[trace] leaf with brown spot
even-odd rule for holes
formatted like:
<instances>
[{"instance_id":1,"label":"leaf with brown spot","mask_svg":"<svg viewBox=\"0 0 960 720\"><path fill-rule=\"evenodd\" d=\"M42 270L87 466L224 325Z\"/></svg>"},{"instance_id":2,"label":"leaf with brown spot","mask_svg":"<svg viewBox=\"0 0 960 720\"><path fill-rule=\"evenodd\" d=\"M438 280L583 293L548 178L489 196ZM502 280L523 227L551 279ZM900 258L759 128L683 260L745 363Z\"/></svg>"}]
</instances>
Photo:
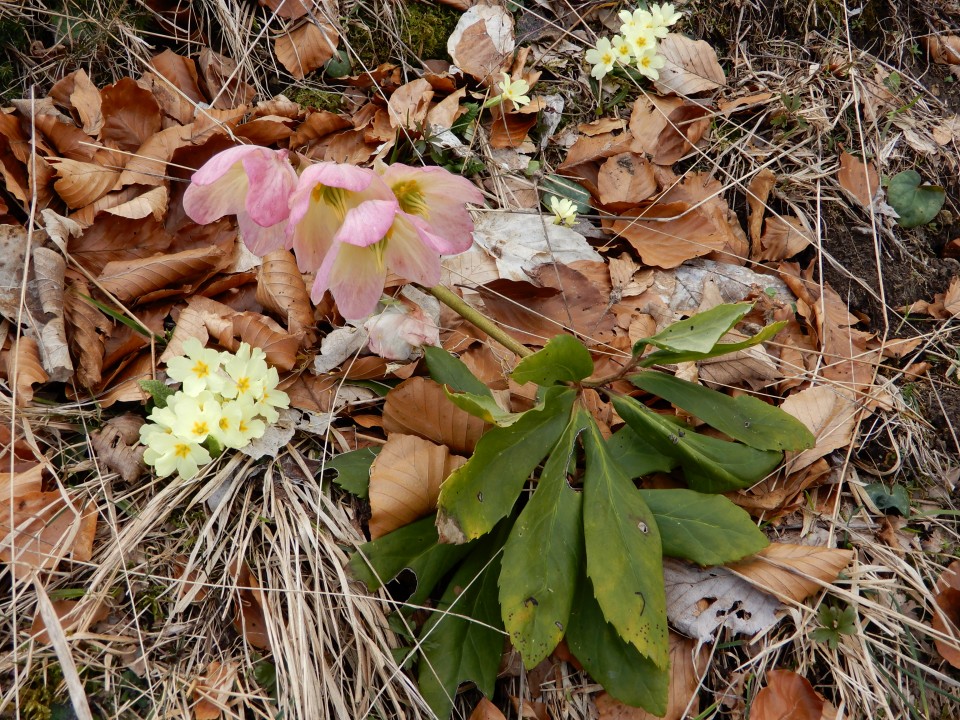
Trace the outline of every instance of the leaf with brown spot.
<instances>
[{"instance_id":1,"label":"leaf with brown spot","mask_svg":"<svg viewBox=\"0 0 960 720\"><path fill-rule=\"evenodd\" d=\"M294 78L301 79L321 67L333 57L339 44L339 36L335 28L330 24L321 20L319 26L312 21L304 24L277 38L274 44L274 48L277 59Z\"/></svg>"},{"instance_id":2,"label":"leaf with brown spot","mask_svg":"<svg viewBox=\"0 0 960 720\"><path fill-rule=\"evenodd\" d=\"M37 340L31 337L21 336L15 343L13 347L3 353L4 368L8 383L15 389L17 397L16 403L17 407L25 407L32 402L34 391L34 385L42 384L48 381L49 377L42 367Z\"/></svg>"},{"instance_id":3,"label":"leaf with brown spot","mask_svg":"<svg viewBox=\"0 0 960 720\"><path fill-rule=\"evenodd\" d=\"M648 161L636 153L624 153L608 158L600 168L598 179L599 200L606 206L613 206L614 210L636 205L652 196L657 191L657 185L653 170Z\"/></svg>"},{"instance_id":4,"label":"leaf with brown spot","mask_svg":"<svg viewBox=\"0 0 960 720\"><path fill-rule=\"evenodd\" d=\"M769 670L766 674L767 685L758 692L750 709L750 720L822 720L826 702L815 690L807 679L790 670Z\"/></svg>"},{"instance_id":5,"label":"leaf with brown spot","mask_svg":"<svg viewBox=\"0 0 960 720\"><path fill-rule=\"evenodd\" d=\"M403 382L388 394L383 411L384 428L387 432L417 435L440 445L445 445L458 454L470 454L488 426L482 420L467 413L456 406L447 398L442 386L427 378L415 377Z\"/></svg>"},{"instance_id":6,"label":"leaf with brown spot","mask_svg":"<svg viewBox=\"0 0 960 720\"><path fill-rule=\"evenodd\" d=\"M865 163L852 154L842 151L840 158L840 164L837 174L837 179L841 187L853 197L862 207L867 208L871 206L873 198L880 186L879 176L872 161Z\"/></svg>"},{"instance_id":7,"label":"leaf with brown spot","mask_svg":"<svg viewBox=\"0 0 960 720\"><path fill-rule=\"evenodd\" d=\"M936 606L936 611L931 623L934 630L952 637L951 641L934 638L935 645L942 658L955 668L960 669L960 560L955 560L942 572L935 585L934 602Z\"/></svg>"},{"instance_id":8,"label":"leaf with brown spot","mask_svg":"<svg viewBox=\"0 0 960 720\"><path fill-rule=\"evenodd\" d=\"M190 294L194 284L204 279L224 265L227 256L217 245L147 258L123 261L110 262L104 268L98 280L102 287L123 302L142 301L147 294L168 288L171 295Z\"/></svg>"},{"instance_id":9,"label":"leaf with brown spot","mask_svg":"<svg viewBox=\"0 0 960 720\"><path fill-rule=\"evenodd\" d=\"M73 209L82 207L94 202L112 189L120 176L120 172L95 163L61 158L51 160L59 178L55 181L54 188L67 205Z\"/></svg>"},{"instance_id":10,"label":"leaf with brown spot","mask_svg":"<svg viewBox=\"0 0 960 720\"><path fill-rule=\"evenodd\" d=\"M801 602L811 595L821 590L824 585L834 582L851 561L856 553L852 550L783 543L771 543L768 547L745 560L726 566L732 571L758 588L786 601Z\"/></svg>"},{"instance_id":11,"label":"leaf with brown spot","mask_svg":"<svg viewBox=\"0 0 960 720\"><path fill-rule=\"evenodd\" d=\"M303 277L291 252L283 248L271 252L264 256L258 272L257 299L265 309L272 311L284 320L291 334L302 333L306 343L315 341L313 310Z\"/></svg>"},{"instance_id":12,"label":"leaf with brown spot","mask_svg":"<svg viewBox=\"0 0 960 720\"><path fill-rule=\"evenodd\" d=\"M233 688L237 678L238 665L235 661L222 664L214 659L209 665L205 676L195 681L193 688L193 717L197 720L216 720L237 701Z\"/></svg>"},{"instance_id":13,"label":"leaf with brown spot","mask_svg":"<svg viewBox=\"0 0 960 720\"><path fill-rule=\"evenodd\" d=\"M13 503L4 503L0 510L0 561L16 565L16 574L22 578L35 570L52 570L60 561L68 558L76 562L87 562L92 558L98 513L94 502L81 503L79 499L69 499L66 493L58 490L49 492L29 492L15 497Z\"/></svg>"},{"instance_id":14,"label":"leaf with brown spot","mask_svg":"<svg viewBox=\"0 0 960 720\"><path fill-rule=\"evenodd\" d=\"M155 98L150 92L139 87L132 78L123 78L116 83L103 88L101 92L104 123L100 131L99 139L107 146L129 152L136 151L148 139L161 129L160 108Z\"/></svg>"},{"instance_id":15,"label":"leaf with brown spot","mask_svg":"<svg viewBox=\"0 0 960 720\"><path fill-rule=\"evenodd\" d=\"M659 42L658 51L666 60L664 67L659 70L659 80L655 81L656 87L662 92L685 96L714 91L726 85L726 78L724 72L717 59L716 52L710 44L702 40L695 41L676 33L670 33Z\"/></svg>"},{"instance_id":16,"label":"leaf with brown spot","mask_svg":"<svg viewBox=\"0 0 960 720\"><path fill-rule=\"evenodd\" d=\"M466 458L451 454L447 447L438 445L414 435L391 433L371 467L370 473L369 496L372 514L369 524L371 539L376 539L435 511L441 483L456 469L466 462Z\"/></svg>"}]
</instances>

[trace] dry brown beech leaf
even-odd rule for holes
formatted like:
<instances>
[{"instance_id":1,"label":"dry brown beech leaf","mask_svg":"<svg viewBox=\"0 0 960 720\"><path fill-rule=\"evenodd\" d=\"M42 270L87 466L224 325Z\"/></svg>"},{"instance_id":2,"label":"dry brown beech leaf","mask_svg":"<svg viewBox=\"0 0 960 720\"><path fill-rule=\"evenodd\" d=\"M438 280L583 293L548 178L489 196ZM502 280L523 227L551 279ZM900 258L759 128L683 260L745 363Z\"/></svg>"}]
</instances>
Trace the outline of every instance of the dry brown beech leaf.
<instances>
[{"instance_id":1,"label":"dry brown beech leaf","mask_svg":"<svg viewBox=\"0 0 960 720\"><path fill-rule=\"evenodd\" d=\"M0 509L0 561L17 566L17 575L21 577L35 570L50 570L66 557L78 562L87 562L91 559L98 515L95 503L69 499L65 493L58 490L49 492L31 492L15 497L12 503L5 503Z\"/></svg>"},{"instance_id":2,"label":"dry brown beech leaf","mask_svg":"<svg viewBox=\"0 0 960 720\"><path fill-rule=\"evenodd\" d=\"M471 76L486 86L501 78L497 75L510 59L515 46L513 16L504 8L498 5L479 4L470 8L462 15L447 42L447 50L455 65L466 74Z\"/></svg>"},{"instance_id":3,"label":"dry brown beech leaf","mask_svg":"<svg viewBox=\"0 0 960 720\"><path fill-rule=\"evenodd\" d=\"M193 687L193 716L195 720L216 720L238 700L232 690L237 678L238 665L235 661L222 664L214 659L210 664L204 677L196 680Z\"/></svg>"},{"instance_id":4,"label":"dry brown beech leaf","mask_svg":"<svg viewBox=\"0 0 960 720\"><path fill-rule=\"evenodd\" d=\"M157 80L153 87L153 92L164 111L182 124L187 124L193 119L197 104L205 102L199 87L199 77L195 62L190 58L179 55L168 49L152 57L150 64L156 74Z\"/></svg>"},{"instance_id":5,"label":"dry brown beech leaf","mask_svg":"<svg viewBox=\"0 0 960 720\"><path fill-rule=\"evenodd\" d=\"M118 474L124 481L129 483L136 480L143 469L142 457L146 448L139 446L139 425L143 425L143 418L131 415L124 415L110 420L101 427L90 434L90 439L99 461L104 463L108 469ZM128 428L135 427L132 434Z\"/></svg>"},{"instance_id":6,"label":"dry brown beech leaf","mask_svg":"<svg viewBox=\"0 0 960 720\"><path fill-rule=\"evenodd\" d=\"M245 106L252 102L256 94L255 89L245 81L244 74L235 61L207 47L203 47L197 59L202 81L202 88L210 99L210 104L214 110L235 111L242 108L241 117L245 110ZM205 112L202 116L198 114L198 120L208 115ZM215 117L215 113L210 113L210 117Z\"/></svg>"},{"instance_id":7,"label":"dry brown beech leaf","mask_svg":"<svg viewBox=\"0 0 960 720\"><path fill-rule=\"evenodd\" d=\"M517 148L524 144L527 138L527 134L537 121L537 115L527 115L516 113L510 113L494 112L490 127L490 144L494 149L511 148Z\"/></svg>"},{"instance_id":8,"label":"dry brown beech leaf","mask_svg":"<svg viewBox=\"0 0 960 720\"><path fill-rule=\"evenodd\" d=\"M796 453L787 453L787 468L789 472L796 472L833 451L847 446L851 441L860 413L856 399L851 392L839 386L825 384L807 388L786 398L780 408L795 417L805 424L816 437L815 447Z\"/></svg>"},{"instance_id":9,"label":"dry brown beech leaf","mask_svg":"<svg viewBox=\"0 0 960 720\"><path fill-rule=\"evenodd\" d=\"M670 269L678 266L688 260L722 250L727 241L727 233L701 210L686 202L658 203L641 210L628 212L610 221L604 221L616 235L626 238L637 251L645 265Z\"/></svg>"},{"instance_id":10,"label":"dry brown beech leaf","mask_svg":"<svg viewBox=\"0 0 960 720\"><path fill-rule=\"evenodd\" d=\"M249 643L258 649L269 650L271 646L265 616L265 598L262 588L245 561L237 560L240 565L236 578L237 598L237 606L233 620L234 629Z\"/></svg>"},{"instance_id":11,"label":"dry brown beech leaf","mask_svg":"<svg viewBox=\"0 0 960 720\"><path fill-rule=\"evenodd\" d=\"M812 243L811 235L799 218L792 216L771 216L766 219L764 231L759 240L759 254L753 259L762 260L783 260L791 258L802 251Z\"/></svg>"},{"instance_id":12,"label":"dry brown beech leaf","mask_svg":"<svg viewBox=\"0 0 960 720\"><path fill-rule=\"evenodd\" d=\"M137 220L102 214L79 236L70 238L67 246L69 255L85 269L95 275L99 275L107 264L149 257L166 251L173 241L173 237L167 233L162 224L151 218Z\"/></svg>"},{"instance_id":13,"label":"dry brown beech leaf","mask_svg":"<svg viewBox=\"0 0 960 720\"><path fill-rule=\"evenodd\" d=\"M291 407L312 412L325 413L333 410L337 402L337 398L343 382L342 378L327 375L318 376L305 373L301 373L282 380L277 388L289 394Z\"/></svg>"},{"instance_id":14,"label":"dry brown beech leaf","mask_svg":"<svg viewBox=\"0 0 960 720\"><path fill-rule=\"evenodd\" d=\"M864 208L869 208L873 198L880 186L878 173L872 161L865 163L850 153L843 151L840 157L840 165L837 174L837 179L841 187L846 191Z\"/></svg>"},{"instance_id":15,"label":"dry brown beech leaf","mask_svg":"<svg viewBox=\"0 0 960 720\"><path fill-rule=\"evenodd\" d=\"M82 161L91 161L101 146L82 130L71 123L66 123L51 115L39 115L35 117L35 125L51 143L59 156L68 159Z\"/></svg>"},{"instance_id":16,"label":"dry brown beech leaf","mask_svg":"<svg viewBox=\"0 0 960 720\"><path fill-rule=\"evenodd\" d=\"M841 549L783 543L771 543L768 547L747 559L727 566L732 572L745 579L759 589L774 595L782 600L800 602L822 589L823 585L833 582L854 557L854 551Z\"/></svg>"},{"instance_id":17,"label":"dry brown beech leaf","mask_svg":"<svg viewBox=\"0 0 960 720\"><path fill-rule=\"evenodd\" d=\"M15 472L0 472L0 503L6 504L10 502L11 497L15 498L30 493L36 493L41 491L42 487L44 466L36 461L21 459L14 464ZM3 457L4 467L9 467L9 457ZM17 456L21 455L18 451Z\"/></svg>"},{"instance_id":18,"label":"dry brown beech leaf","mask_svg":"<svg viewBox=\"0 0 960 720\"><path fill-rule=\"evenodd\" d=\"M117 216L132 219L142 219L151 214L155 220L161 221L165 217L168 205L169 192L166 186L158 186L136 194L129 199L112 206L103 208L104 212ZM134 188L136 193L140 188Z\"/></svg>"},{"instance_id":19,"label":"dry brown beech leaf","mask_svg":"<svg viewBox=\"0 0 960 720\"><path fill-rule=\"evenodd\" d=\"M120 176L120 172L95 163L61 158L52 160L58 178L54 184L54 189L71 209L81 208L94 202L112 189Z\"/></svg>"},{"instance_id":20,"label":"dry brown beech leaf","mask_svg":"<svg viewBox=\"0 0 960 720\"><path fill-rule=\"evenodd\" d=\"M414 434L438 444L447 446L455 453L469 454L473 452L477 442L487 428L487 424L457 407L447 398L442 386L427 378L415 377L403 382L388 394L383 412L384 428L388 433Z\"/></svg>"},{"instance_id":21,"label":"dry brown beech leaf","mask_svg":"<svg viewBox=\"0 0 960 720\"><path fill-rule=\"evenodd\" d=\"M657 191L657 185L653 170L648 161L637 153L624 153L608 158L600 168L598 179L599 200L606 206L636 205L652 196Z\"/></svg>"},{"instance_id":22,"label":"dry brown beech leaf","mask_svg":"<svg viewBox=\"0 0 960 720\"><path fill-rule=\"evenodd\" d=\"M267 362L282 371L290 371L296 363L296 357L300 342L300 336L289 334L272 319L254 311L233 314L228 333L221 333L217 335L219 343L231 351L236 351L241 341L260 348L266 353Z\"/></svg>"},{"instance_id":23,"label":"dry brown beech leaf","mask_svg":"<svg viewBox=\"0 0 960 720\"><path fill-rule=\"evenodd\" d=\"M295 79L302 79L308 74L321 67L334 56L339 42L339 35L333 26L323 21L318 25L310 21L276 39L274 47L277 59Z\"/></svg>"},{"instance_id":24,"label":"dry brown beech leaf","mask_svg":"<svg viewBox=\"0 0 960 720\"><path fill-rule=\"evenodd\" d=\"M824 698L818 694L807 679L790 670L769 670L766 674L766 686L758 692L750 709L750 720L819 720L823 717L826 703Z\"/></svg>"},{"instance_id":25,"label":"dry brown beech leaf","mask_svg":"<svg viewBox=\"0 0 960 720\"><path fill-rule=\"evenodd\" d=\"M954 35L929 35L923 38L925 44L934 62L939 64L960 65L960 36Z\"/></svg>"},{"instance_id":26,"label":"dry brown beech leaf","mask_svg":"<svg viewBox=\"0 0 960 720\"><path fill-rule=\"evenodd\" d=\"M388 103L389 122L392 128L398 128L415 129L422 126L434 94L433 88L428 81L422 78L418 78L397 88L391 96Z\"/></svg>"},{"instance_id":27,"label":"dry brown beech leaf","mask_svg":"<svg viewBox=\"0 0 960 720\"><path fill-rule=\"evenodd\" d=\"M33 338L21 336L12 348L3 354L6 375L9 385L15 389L17 394L17 407L23 407L32 402L34 391L34 385L46 383L49 378L41 365L38 342Z\"/></svg>"},{"instance_id":28,"label":"dry brown beech leaf","mask_svg":"<svg viewBox=\"0 0 960 720\"><path fill-rule=\"evenodd\" d=\"M292 253L284 249L278 249L264 256L258 272L256 298L264 308L273 312L285 320L289 332L294 335L302 333L306 343L315 340L313 310L305 283Z\"/></svg>"},{"instance_id":29,"label":"dry brown beech leaf","mask_svg":"<svg viewBox=\"0 0 960 720\"><path fill-rule=\"evenodd\" d=\"M155 367L153 357L148 349L126 359L117 366L100 384L97 397L101 406L107 408L118 402L142 402L148 398L149 394L140 387L139 381L153 378Z\"/></svg>"},{"instance_id":30,"label":"dry brown beech leaf","mask_svg":"<svg viewBox=\"0 0 960 720\"><path fill-rule=\"evenodd\" d=\"M456 469L466 462L466 458L451 454L448 448L413 435L391 433L371 467L369 493L372 516L369 523L371 538L375 539L406 525L434 511L442 482Z\"/></svg>"},{"instance_id":31,"label":"dry brown beech leaf","mask_svg":"<svg viewBox=\"0 0 960 720\"><path fill-rule=\"evenodd\" d=\"M726 85L725 74L717 59L716 52L710 44L702 40L695 41L676 33L670 33L660 41L658 52L665 57L666 62L659 72L659 79L654 83L661 92L687 96L716 90Z\"/></svg>"},{"instance_id":32,"label":"dry brown beech leaf","mask_svg":"<svg viewBox=\"0 0 960 720\"><path fill-rule=\"evenodd\" d=\"M933 638L938 652L952 667L960 669L960 560L956 560L945 569L936 582L934 598L936 609L932 622L932 627L936 630L952 637L952 641L946 641L939 638Z\"/></svg>"},{"instance_id":33,"label":"dry brown beech leaf","mask_svg":"<svg viewBox=\"0 0 960 720\"><path fill-rule=\"evenodd\" d=\"M767 200L776 180L776 174L768 168L763 168L752 178L747 189L747 199L749 210L748 228L750 240L752 244L752 258L760 252L760 239Z\"/></svg>"},{"instance_id":34,"label":"dry brown beech leaf","mask_svg":"<svg viewBox=\"0 0 960 720\"><path fill-rule=\"evenodd\" d=\"M504 714L491 702L487 698L482 698L476 706L467 720L506 720ZM451 1L445 4L453 4Z\"/></svg>"},{"instance_id":35,"label":"dry brown beech leaf","mask_svg":"<svg viewBox=\"0 0 960 720\"><path fill-rule=\"evenodd\" d=\"M101 92L104 123L100 131L99 139L107 146L129 152L136 151L140 146L161 129L160 108L152 93L142 88L131 78L123 78L116 83L103 88Z\"/></svg>"},{"instance_id":36,"label":"dry brown beech leaf","mask_svg":"<svg viewBox=\"0 0 960 720\"><path fill-rule=\"evenodd\" d=\"M193 140L196 131L195 124L183 125L173 125L155 134L145 141L128 160L117 184L120 187L132 184L158 186L166 183L166 168L175 151Z\"/></svg>"},{"instance_id":37,"label":"dry brown beech leaf","mask_svg":"<svg viewBox=\"0 0 960 720\"><path fill-rule=\"evenodd\" d=\"M98 280L101 286L124 303L141 300L146 295L162 289L169 289L176 295L188 293L192 288L191 284L206 278L224 264L226 256L222 249L215 245L141 259L110 262L104 268Z\"/></svg>"}]
</instances>

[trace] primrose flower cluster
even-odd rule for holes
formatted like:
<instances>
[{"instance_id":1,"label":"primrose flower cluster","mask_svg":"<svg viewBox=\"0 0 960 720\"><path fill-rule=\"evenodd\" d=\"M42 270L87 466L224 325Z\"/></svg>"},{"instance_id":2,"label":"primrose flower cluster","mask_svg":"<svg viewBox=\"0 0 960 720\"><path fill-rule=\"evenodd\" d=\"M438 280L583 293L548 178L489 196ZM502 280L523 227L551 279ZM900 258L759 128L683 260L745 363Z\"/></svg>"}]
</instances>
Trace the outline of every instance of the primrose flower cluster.
<instances>
[{"instance_id":1,"label":"primrose flower cluster","mask_svg":"<svg viewBox=\"0 0 960 720\"><path fill-rule=\"evenodd\" d=\"M316 273L310 297L317 303L329 289L341 314L350 321L371 315L380 300L388 270L408 280L428 287L439 283L441 254L462 254L471 247L473 224L464 203L482 203L482 193L466 179L439 167L418 168L397 164L369 169L333 162L318 162L298 171L290 163L287 151L246 145L228 149L214 156L194 174L183 198L185 211L194 222L206 224L231 213L236 215L243 240L252 252L261 256L280 248L293 249L300 271Z\"/></svg>"},{"instance_id":2,"label":"primrose flower cluster","mask_svg":"<svg viewBox=\"0 0 960 720\"><path fill-rule=\"evenodd\" d=\"M279 416L278 408L290 407L288 394L276 389L279 378L276 368L268 367L264 351L242 342L236 354L206 348L194 337L184 343L185 356L172 358L167 364L167 373L173 379L181 382L181 388L168 398L165 406L154 409L140 430L141 443L145 445L144 460L161 478L176 472L184 479L192 478L206 464L223 448L240 449L265 433L266 423L276 422Z\"/></svg>"},{"instance_id":3,"label":"primrose flower cluster","mask_svg":"<svg viewBox=\"0 0 960 720\"><path fill-rule=\"evenodd\" d=\"M651 4L648 9L623 10L618 14L622 22L619 34L610 39L601 37L594 49L588 50L585 56L587 61L593 65L591 75L599 81L617 65L627 66L633 64L641 74L653 80L659 79L659 69L665 65L665 59L658 51L658 40L667 36L669 29L682 17L670 3Z\"/></svg>"}]
</instances>

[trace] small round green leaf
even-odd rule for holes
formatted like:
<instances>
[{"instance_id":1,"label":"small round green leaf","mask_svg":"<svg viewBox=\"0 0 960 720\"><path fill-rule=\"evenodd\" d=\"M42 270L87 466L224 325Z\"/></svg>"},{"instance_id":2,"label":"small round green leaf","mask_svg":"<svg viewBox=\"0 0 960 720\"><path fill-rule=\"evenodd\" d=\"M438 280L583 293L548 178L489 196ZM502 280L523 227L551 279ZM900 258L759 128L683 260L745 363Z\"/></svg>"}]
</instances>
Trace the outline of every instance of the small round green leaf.
<instances>
[{"instance_id":1,"label":"small round green leaf","mask_svg":"<svg viewBox=\"0 0 960 720\"><path fill-rule=\"evenodd\" d=\"M890 180L888 188L888 202L895 209L899 216L898 222L902 227L909 228L927 224L933 220L939 212L945 201L945 189L939 186L929 185L921 185L921 176L915 170L908 170L897 174Z\"/></svg>"}]
</instances>

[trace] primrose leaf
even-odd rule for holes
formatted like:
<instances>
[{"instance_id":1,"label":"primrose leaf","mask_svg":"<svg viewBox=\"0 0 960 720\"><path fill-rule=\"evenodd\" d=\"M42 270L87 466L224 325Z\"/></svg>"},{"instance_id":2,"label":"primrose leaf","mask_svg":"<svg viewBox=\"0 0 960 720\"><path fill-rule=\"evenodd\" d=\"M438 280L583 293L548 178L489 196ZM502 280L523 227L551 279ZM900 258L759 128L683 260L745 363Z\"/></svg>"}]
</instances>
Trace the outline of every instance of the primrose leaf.
<instances>
[{"instance_id":1,"label":"primrose leaf","mask_svg":"<svg viewBox=\"0 0 960 720\"><path fill-rule=\"evenodd\" d=\"M687 559L702 565L718 565L737 560L761 550L769 544L767 537L755 524L748 513L722 495L700 493L685 489L639 490L654 515L660 532L664 555Z\"/></svg>"},{"instance_id":2,"label":"primrose leaf","mask_svg":"<svg viewBox=\"0 0 960 720\"><path fill-rule=\"evenodd\" d=\"M594 366L589 352L584 345L571 335L562 334L554 337L539 351L521 360L511 374L512 379L520 384L532 382L545 387L560 382L573 382L581 380L592 374Z\"/></svg>"},{"instance_id":3,"label":"primrose leaf","mask_svg":"<svg viewBox=\"0 0 960 720\"><path fill-rule=\"evenodd\" d=\"M363 582L371 593L390 581L406 569L413 571L417 578L417 588L407 601L415 605L423 602L439 581L452 567L470 551L472 544L457 545L439 544L435 522L435 516L431 515L400 528L374 541L365 543L351 556L348 567L352 575Z\"/></svg>"},{"instance_id":4,"label":"primrose leaf","mask_svg":"<svg viewBox=\"0 0 960 720\"><path fill-rule=\"evenodd\" d=\"M639 435L644 438L660 452L676 458L683 469L687 483L694 490L707 493L719 493L750 486L761 480L779 465L783 457L781 452L758 450L738 443L721 440L679 428L676 424L652 411L634 399L623 396L613 396L612 401L620 417Z\"/></svg>"},{"instance_id":5,"label":"primrose leaf","mask_svg":"<svg viewBox=\"0 0 960 720\"><path fill-rule=\"evenodd\" d=\"M582 495L568 486L567 477L574 455L577 436L592 420L580 410L573 415L546 462L533 497L521 513L505 545L499 584L503 622L527 668L533 668L554 650L564 635L575 593L575 579L580 576L583 558Z\"/></svg>"},{"instance_id":6,"label":"primrose leaf","mask_svg":"<svg viewBox=\"0 0 960 720\"><path fill-rule=\"evenodd\" d=\"M634 353L639 354L646 345L651 344L661 348L673 351L688 351L700 353L706 353L713 349L720 339L743 318L752 307L748 302L737 304L723 304L675 323L653 336L639 340L634 344Z\"/></svg>"},{"instance_id":7,"label":"primrose leaf","mask_svg":"<svg viewBox=\"0 0 960 720\"><path fill-rule=\"evenodd\" d=\"M670 673L669 668L660 668L649 658L640 653L634 645L623 640L612 625L606 619L594 596L589 579L580 577L577 582L578 592L571 614L566 637L570 650L594 679L614 698L629 705L643 708L654 715L663 716L667 710Z\"/></svg>"},{"instance_id":8,"label":"primrose leaf","mask_svg":"<svg viewBox=\"0 0 960 720\"><path fill-rule=\"evenodd\" d=\"M510 513L527 479L554 445L567 423L576 394L570 388L557 387L548 389L542 406L528 411L510 427L495 427L481 437L471 458L448 477L441 487L438 503L438 524L442 541L460 543L477 538L489 532L499 521Z\"/></svg>"},{"instance_id":9,"label":"primrose leaf","mask_svg":"<svg viewBox=\"0 0 960 720\"><path fill-rule=\"evenodd\" d=\"M767 326L754 336L743 341L735 343L717 343L709 352L658 350L646 356L638 363L640 367L648 367L659 364L664 365L696 361L721 356L750 348L774 337L785 325L785 321L780 321Z\"/></svg>"},{"instance_id":10,"label":"primrose leaf","mask_svg":"<svg viewBox=\"0 0 960 720\"><path fill-rule=\"evenodd\" d=\"M383 446L362 448L337 455L325 463L325 471L333 470L338 474L332 479L335 483L345 490L361 498L368 498L370 468Z\"/></svg>"},{"instance_id":11,"label":"primrose leaf","mask_svg":"<svg viewBox=\"0 0 960 720\"><path fill-rule=\"evenodd\" d=\"M606 444L595 422L590 422L584 433L586 468L584 480L583 522L588 575L605 618L612 624L623 639L631 643L659 669L668 666L668 638L661 540L654 516L633 484L609 455Z\"/></svg>"},{"instance_id":12,"label":"primrose leaf","mask_svg":"<svg viewBox=\"0 0 960 720\"><path fill-rule=\"evenodd\" d=\"M150 394L152 400L157 408L162 408L166 407L169 397L177 392L161 381L149 379L138 381L141 389Z\"/></svg>"},{"instance_id":13,"label":"primrose leaf","mask_svg":"<svg viewBox=\"0 0 960 720\"><path fill-rule=\"evenodd\" d=\"M673 457L660 453L646 440L632 430L629 426L625 425L607 440L608 452L612 460L619 466L621 471L631 480L648 475L655 472L669 472L678 465L678 461Z\"/></svg>"},{"instance_id":14,"label":"primrose leaf","mask_svg":"<svg viewBox=\"0 0 960 720\"><path fill-rule=\"evenodd\" d=\"M422 348L431 377L439 384L445 385L454 391L492 397L491 391L487 385L477 378L461 360L442 348L426 345Z\"/></svg>"},{"instance_id":15,"label":"primrose leaf","mask_svg":"<svg viewBox=\"0 0 960 720\"><path fill-rule=\"evenodd\" d=\"M489 423L504 427L510 426L522 418L525 413L512 413L502 409L491 395L479 395L472 393L453 393L446 391L447 397L457 406L469 413Z\"/></svg>"},{"instance_id":16,"label":"primrose leaf","mask_svg":"<svg viewBox=\"0 0 960 720\"><path fill-rule=\"evenodd\" d=\"M899 216L898 222L902 227L911 228L929 223L937 216L945 201L945 189L939 186L929 185L921 185L922 177L914 170L905 170L891 178L887 190L889 203L895 210Z\"/></svg>"},{"instance_id":17,"label":"primrose leaf","mask_svg":"<svg viewBox=\"0 0 960 720\"><path fill-rule=\"evenodd\" d=\"M649 370L630 378L634 385L666 400L734 439L761 450L800 450L812 447L816 439L805 424L781 409L747 395L732 397L659 371Z\"/></svg>"},{"instance_id":18,"label":"primrose leaf","mask_svg":"<svg viewBox=\"0 0 960 720\"><path fill-rule=\"evenodd\" d=\"M503 636L497 592L497 579L502 565L496 557L509 531L509 523L503 523L501 528L476 546L453 576L436 610L424 625L419 636L422 654L418 667L418 683L421 694L439 718L449 718L457 689L461 682L472 680L485 695L492 697L503 647Z\"/></svg>"}]
</instances>

